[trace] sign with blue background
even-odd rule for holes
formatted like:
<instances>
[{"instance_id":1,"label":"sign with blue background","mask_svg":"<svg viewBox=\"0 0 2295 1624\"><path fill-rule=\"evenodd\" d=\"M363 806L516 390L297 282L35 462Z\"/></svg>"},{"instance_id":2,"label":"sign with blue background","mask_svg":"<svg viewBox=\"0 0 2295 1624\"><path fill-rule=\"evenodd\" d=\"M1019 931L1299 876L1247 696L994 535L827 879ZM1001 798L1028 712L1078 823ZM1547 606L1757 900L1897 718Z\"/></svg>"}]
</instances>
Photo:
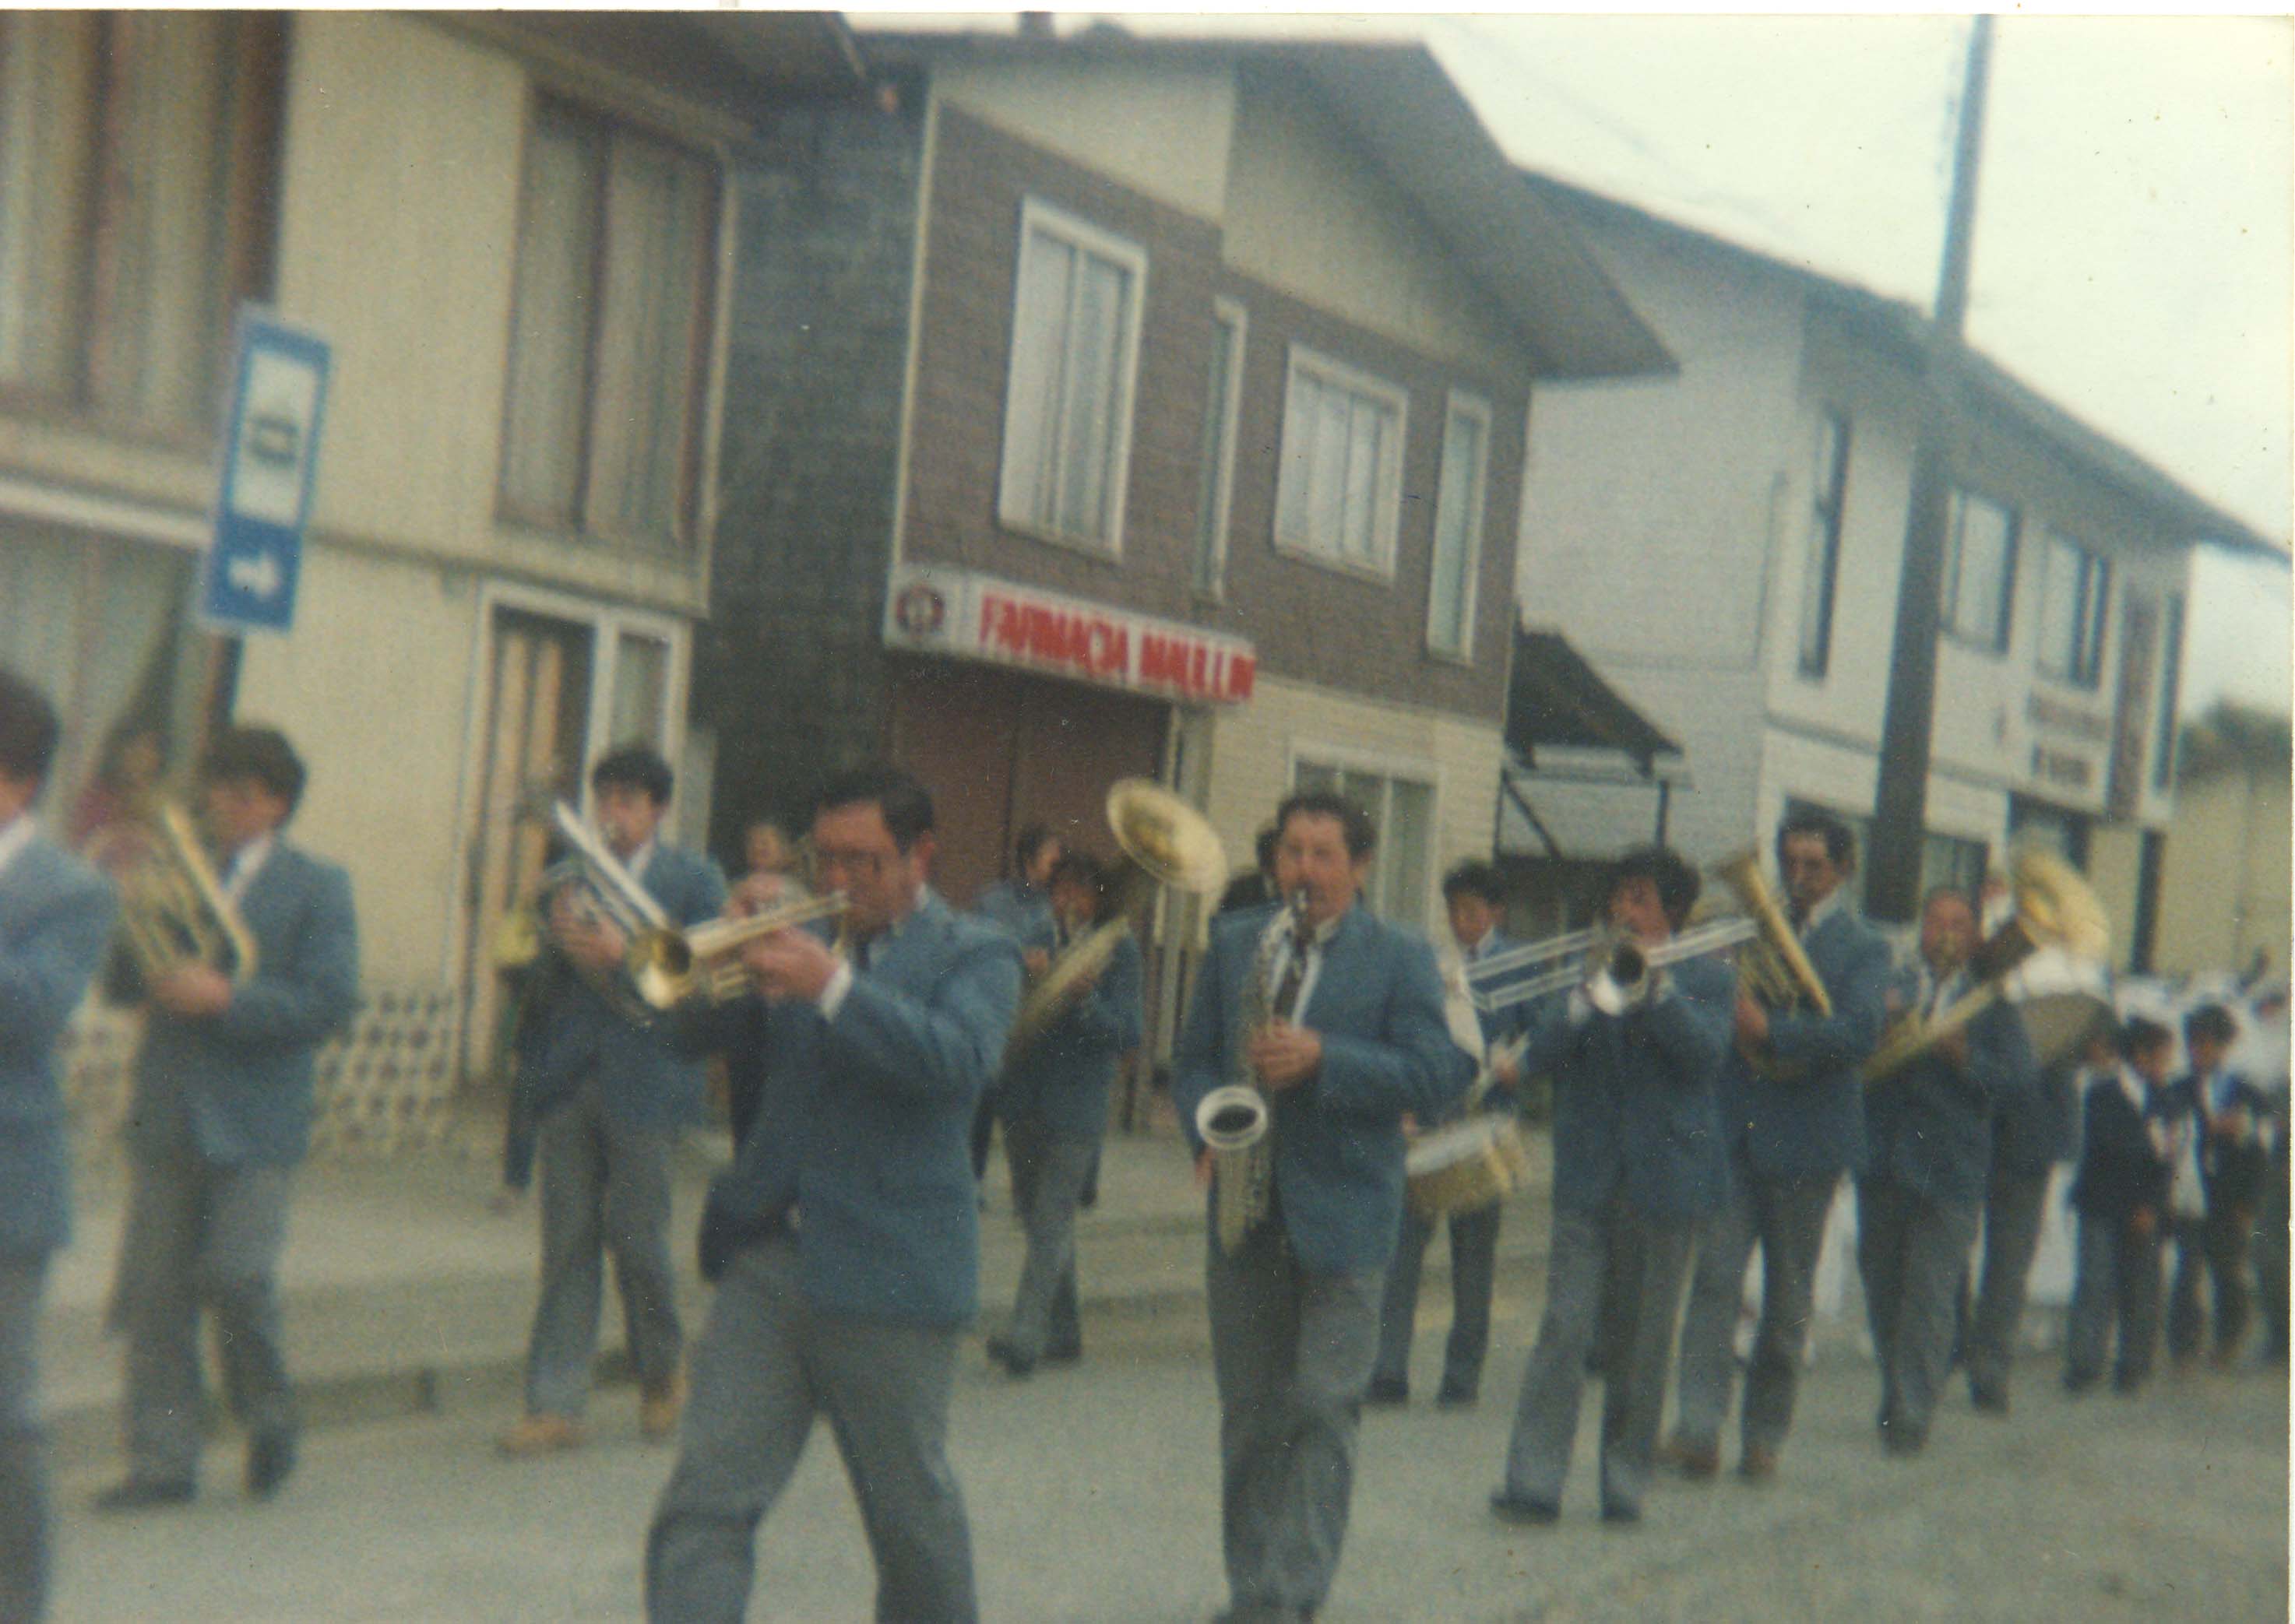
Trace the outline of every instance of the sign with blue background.
<instances>
[{"instance_id":1,"label":"sign with blue background","mask_svg":"<svg viewBox=\"0 0 2295 1624\"><path fill-rule=\"evenodd\" d=\"M213 543L208 553L200 598L203 619L216 631L284 633L292 627L303 535L313 496L331 358L327 341L251 309L241 314L233 402L227 427Z\"/></svg>"}]
</instances>

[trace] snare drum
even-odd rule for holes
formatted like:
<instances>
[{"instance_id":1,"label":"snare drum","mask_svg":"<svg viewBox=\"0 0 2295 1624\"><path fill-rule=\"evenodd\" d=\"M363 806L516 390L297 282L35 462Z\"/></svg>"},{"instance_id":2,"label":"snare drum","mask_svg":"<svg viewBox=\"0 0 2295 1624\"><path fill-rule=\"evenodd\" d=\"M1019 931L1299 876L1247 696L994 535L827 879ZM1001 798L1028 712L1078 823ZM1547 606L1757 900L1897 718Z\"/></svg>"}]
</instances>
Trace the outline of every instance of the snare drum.
<instances>
[{"instance_id":1,"label":"snare drum","mask_svg":"<svg viewBox=\"0 0 2295 1624\"><path fill-rule=\"evenodd\" d=\"M1408 1150L1405 1165L1409 1199L1416 1212L1429 1220L1449 1213L1476 1211L1498 1202L1521 1185L1527 1172L1528 1158L1518 1127L1509 1116L1481 1115L1428 1132Z\"/></svg>"}]
</instances>

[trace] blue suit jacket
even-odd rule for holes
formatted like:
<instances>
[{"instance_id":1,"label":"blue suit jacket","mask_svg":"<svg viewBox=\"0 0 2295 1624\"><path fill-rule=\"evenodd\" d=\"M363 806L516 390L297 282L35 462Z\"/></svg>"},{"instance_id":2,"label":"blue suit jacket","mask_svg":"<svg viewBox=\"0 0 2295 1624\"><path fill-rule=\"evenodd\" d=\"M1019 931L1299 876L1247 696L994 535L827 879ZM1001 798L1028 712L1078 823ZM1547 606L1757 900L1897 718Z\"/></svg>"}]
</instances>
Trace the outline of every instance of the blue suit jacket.
<instances>
[{"instance_id":1,"label":"blue suit jacket","mask_svg":"<svg viewBox=\"0 0 2295 1624\"><path fill-rule=\"evenodd\" d=\"M1727 1161L1720 1130L1717 1090L1729 1038L1736 976L1725 965L1693 958L1669 969L1670 987L1644 1006L1615 1016L1588 1009L1572 1021L1570 993L1540 1000L1531 1022L1525 1066L1550 1072L1554 1081L1554 1200L1558 1207L1592 1211L1618 1197L1650 1217L1685 1221L1717 1209L1727 1191Z\"/></svg>"},{"instance_id":2,"label":"blue suit jacket","mask_svg":"<svg viewBox=\"0 0 2295 1624\"><path fill-rule=\"evenodd\" d=\"M1004 1073L996 1089L996 1114L1007 1122L1035 1125L1061 1138L1098 1140L1107 1127L1110 1086L1119 1057L1140 1043L1142 1032L1142 957L1137 940L1128 934L1119 939L1114 953L1094 986L1077 998Z\"/></svg>"},{"instance_id":3,"label":"blue suit jacket","mask_svg":"<svg viewBox=\"0 0 2295 1624\"><path fill-rule=\"evenodd\" d=\"M2034 1073L2030 1087L1997 1103L1993 1126L1993 1167L1998 1171L2029 1176L2046 1174L2054 1163L2071 1160L2077 1150L2080 1103L2073 1084L2081 1066L2075 1058L2063 1060Z\"/></svg>"},{"instance_id":4,"label":"blue suit jacket","mask_svg":"<svg viewBox=\"0 0 2295 1624\"><path fill-rule=\"evenodd\" d=\"M2037 1067L2022 1018L2009 1004L1996 1001L1965 1027L1969 1053L1964 1068L1932 1049L1870 1087L1866 1102L1866 1176L1891 1179L1933 1203L1974 1205L1983 1201L1992 1154L1992 1125L1997 1112L2020 1103L2037 1088Z\"/></svg>"},{"instance_id":5,"label":"blue suit jacket","mask_svg":"<svg viewBox=\"0 0 2295 1624\"><path fill-rule=\"evenodd\" d=\"M2087 1217L2116 1224L2125 1222L2138 1208L2148 1207L2160 1218L2170 1190L2172 1169L2148 1135L2148 1122L2170 1121L2182 1108L2171 1087L2144 1089L2145 1105L2140 1109L2128 1099L2118 1077L2111 1072L2090 1072L2084 1102L2081 1155L2068 1196L2068 1204Z\"/></svg>"},{"instance_id":6,"label":"blue suit jacket","mask_svg":"<svg viewBox=\"0 0 2295 1624\"><path fill-rule=\"evenodd\" d=\"M1476 1008L1476 1019L1484 1041L1486 1051L1528 1031L1539 1005L1532 1001L1522 1001L1491 1010ZM1469 972L1479 959L1499 955L1522 944L1494 929L1480 956L1466 961ZM1482 1109L1513 1111L1518 1105L1512 1090L1495 1085L1484 1098ZM1524 1065L1520 1075L1532 1076L1539 1068Z\"/></svg>"},{"instance_id":7,"label":"blue suit jacket","mask_svg":"<svg viewBox=\"0 0 2295 1624\"><path fill-rule=\"evenodd\" d=\"M53 1054L57 1039L102 964L113 921L114 901L110 885L95 870L37 835L0 873L0 1255L14 1258L41 1256L69 1239L69 1194L67 1122Z\"/></svg>"},{"instance_id":8,"label":"blue suit jacket","mask_svg":"<svg viewBox=\"0 0 2295 1624\"><path fill-rule=\"evenodd\" d=\"M1318 1273L1361 1273L1384 1269L1397 1242L1404 1189L1401 1115L1435 1122L1455 1106L1473 1079L1473 1062L1450 1038L1442 983L1429 944L1377 918L1358 903L1324 944L1322 964L1297 1023L1319 1033L1324 1052L1318 1075L1273 1097L1274 1186L1293 1252L1303 1267ZM1269 906L1216 918L1175 1058L1174 1104L1191 1145L1201 1149L1193 1122L1197 1103L1212 1089L1238 1079L1235 1051L1242 994L1273 910Z\"/></svg>"},{"instance_id":9,"label":"blue suit jacket","mask_svg":"<svg viewBox=\"0 0 2295 1624\"><path fill-rule=\"evenodd\" d=\"M1884 1020L1891 955L1886 941L1844 906L1829 915L1811 931L1802 945L1833 1005L1829 1017L1806 1008L1770 1016L1768 1053L1794 1070L1784 1081L1759 1077L1735 1050L1726 1066L1723 1098L1729 1140L1749 1172L1773 1178L1823 1178L1863 1165L1863 1086L1858 1069L1877 1042Z\"/></svg>"},{"instance_id":10,"label":"blue suit jacket","mask_svg":"<svg viewBox=\"0 0 2295 1624\"><path fill-rule=\"evenodd\" d=\"M617 1009L553 950L549 956L553 985L520 1041L519 1082L528 1107L538 1119L568 1102L585 1075L597 1075L604 1106L617 1119L641 1127L670 1127L694 1124L702 1118L706 1080L702 1062L689 1051L680 1023L670 1021L640 1026ZM728 889L716 863L706 856L659 845L647 864L641 883L669 919L683 926L716 918L723 910Z\"/></svg>"},{"instance_id":11,"label":"blue suit jacket","mask_svg":"<svg viewBox=\"0 0 2295 1624\"><path fill-rule=\"evenodd\" d=\"M975 900L972 914L1009 934L1021 948L1049 950L1055 945L1057 927L1049 893L1009 878L992 884Z\"/></svg>"},{"instance_id":12,"label":"blue suit jacket","mask_svg":"<svg viewBox=\"0 0 2295 1624\"><path fill-rule=\"evenodd\" d=\"M802 1286L809 1302L833 1312L935 1326L962 1325L977 1308L978 1223L968 1147L974 1108L999 1063L1022 984L1018 951L1007 934L955 912L928 889L901 929L877 943L832 1021L810 1004L748 1002L742 1010L747 1041L762 1046L765 1076L755 1117L731 1170L713 1184L703 1233L705 1272L714 1275L731 1252L771 1235L796 1210Z\"/></svg>"},{"instance_id":13,"label":"blue suit jacket","mask_svg":"<svg viewBox=\"0 0 2295 1624\"><path fill-rule=\"evenodd\" d=\"M228 1008L211 1018L184 1018L151 1008L138 1059L127 1135L131 1149L151 1155L186 1146L216 1165L282 1166L298 1163L308 1147L315 1049L353 1015L358 991L357 937L350 884L343 869L282 842L276 845L239 902L239 913L256 942L257 974L235 990Z\"/></svg>"},{"instance_id":14,"label":"blue suit jacket","mask_svg":"<svg viewBox=\"0 0 2295 1624\"><path fill-rule=\"evenodd\" d=\"M2210 1210L2254 1209L2268 1173L2269 1152L2253 1131L2243 1143L2209 1134L2199 1092L2201 1079L2189 1072L2169 1085L2176 1109L2193 1119L2193 1132L2197 1136L2203 1187ZM2233 1108L2244 1108L2252 1125L2271 1120L2271 1104L2260 1090L2237 1073L2227 1075L2227 1091Z\"/></svg>"}]
</instances>

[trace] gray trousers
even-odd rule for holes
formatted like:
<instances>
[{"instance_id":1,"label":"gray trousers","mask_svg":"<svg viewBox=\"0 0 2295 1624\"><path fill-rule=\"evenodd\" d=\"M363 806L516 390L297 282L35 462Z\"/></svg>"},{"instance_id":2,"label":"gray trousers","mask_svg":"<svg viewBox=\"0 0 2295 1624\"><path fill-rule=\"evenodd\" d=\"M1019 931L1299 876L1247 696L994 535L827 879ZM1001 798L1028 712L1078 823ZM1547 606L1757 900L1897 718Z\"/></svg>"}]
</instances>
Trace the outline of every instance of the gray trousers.
<instances>
[{"instance_id":1,"label":"gray trousers","mask_svg":"<svg viewBox=\"0 0 2295 1624\"><path fill-rule=\"evenodd\" d=\"M585 1081L568 1102L543 1120L536 1133L540 1164L541 1289L531 1334L525 1376L527 1412L579 1417L592 1384L603 1288L603 1253L612 1254L630 1357L641 1387L652 1391L674 1380L684 1347L668 1245L674 1129L635 1127L620 1122L606 1110L595 1081Z\"/></svg>"},{"instance_id":2,"label":"gray trousers","mask_svg":"<svg viewBox=\"0 0 2295 1624\"><path fill-rule=\"evenodd\" d=\"M1839 1175L1804 1179L1773 1179L1750 1173L1741 1165L1733 1170L1731 1195L1708 1228L1694 1272L1681 1338L1678 1432L1685 1445L1709 1449L1717 1446L1735 1373L1734 1335L1742 1302L1744 1269L1756 1243L1762 1251L1762 1308L1752 1355L1747 1372L1741 1424L1743 1445L1778 1452L1789 1430L1810 1318L1816 1265Z\"/></svg>"},{"instance_id":3,"label":"gray trousers","mask_svg":"<svg viewBox=\"0 0 2295 1624\"><path fill-rule=\"evenodd\" d=\"M1310 1273L1296 1262L1278 1212L1254 1228L1231 1256L1211 1236L1208 1248L1207 1301L1221 1424L1223 1551L1231 1598L1237 1609L1263 1605L1310 1610L1322 1604L1335 1571L1348 1521L1360 1412L1376 1350L1381 1275Z\"/></svg>"},{"instance_id":4,"label":"gray trousers","mask_svg":"<svg viewBox=\"0 0 2295 1624\"><path fill-rule=\"evenodd\" d=\"M0 1258L0 1624L29 1624L45 1616L50 1568L51 1523L45 1438L37 1404L37 1335L47 1258L43 1256Z\"/></svg>"},{"instance_id":5,"label":"gray trousers","mask_svg":"<svg viewBox=\"0 0 2295 1624\"><path fill-rule=\"evenodd\" d=\"M644 1561L647 1617L662 1624L736 1624L746 1616L754 1569L755 1530L788 1484L819 1414L826 1416L860 1507L879 1579L874 1618L881 1624L973 1624L977 1616L968 1521L944 1450L959 1331L829 1314L808 1306L801 1293L796 1244L781 1237L741 1251L726 1269L694 1352L678 1460L655 1510Z\"/></svg>"},{"instance_id":6,"label":"gray trousers","mask_svg":"<svg viewBox=\"0 0 2295 1624\"><path fill-rule=\"evenodd\" d=\"M1058 1138L1031 1123L1006 1123L1006 1144L1015 1201L1027 1240L1008 1337L1017 1353L1032 1361L1048 1351L1069 1351L1081 1346L1075 1261L1075 1217L1098 1148L1096 1138Z\"/></svg>"},{"instance_id":7,"label":"gray trousers","mask_svg":"<svg viewBox=\"0 0 2295 1624\"><path fill-rule=\"evenodd\" d=\"M2123 1388L2135 1388L2151 1375L2160 1332L2161 1239L2157 1230L2146 1237L2133 1235L2123 1220L2097 1219L2082 1212L2078 1220L2073 1291L2067 1323L2065 1382L2075 1388L2091 1383L2103 1374L2111 1333L2118 1323L2118 1352L2114 1381Z\"/></svg>"},{"instance_id":8,"label":"gray trousers","mask_svg":"<svg viewBox=\"0 0 2295 1624\"><path fill-rule=\"evenodd\" d=\"M295 1399L285 1364L275 1273L283 1242L292 1179L290 1167L216 1167L188 1149L136 1158L132 1164L131 1192L112 1305L112 1321L127 1337L127 1429L131 1475L138 1480L175 1482L194 1481L200 1453L204 1390L198 1342L198 1314L204 1306L212 1318L228 1407L251 1437L291 1438L298 1429Z\"/></svg>"},{"instance_id":9,"label":"gray trousers","mask_svg":"<svg viewBox=\"0 0 2295 1624\"><path fill-rule=\"evenodd\" d=\"M2178 1219L2174 1225L2176 1250L2167 1310L2167 1343L2172 1358L2196 1358L2207 1340L2201 1287L2202 1273L2213 1285L2213 1344L2219 1352L2236 1349L2245 1333L2250 1315L2250 1259L2253 1222L2252 1212L2243 1221L2228 1209L2213 1206L2202 1219Z\"/></svg>"},{"instance_id":10,"label":"gray trousers","mask_svg":"<svg viewBox=\"0 0 2295 1624\"><path fill-rule=\"evenodd\" d=\"M1858 1257L1881 1383L1878 1424L1892 1441L1916 1446L1926 1440L1938 1394L1948 1374L1956 1321L1958 1293L1981 1219L1977 1203L1935 1202L1892 1179L1875 1176L1858 1183Z\"/></svg>"},{"instance_id":11,"label":"gray trousers","mask_svg":"<svg viewBox=\"0 0 2295 1624\"><path fill-rule=\"evenodd\" d=\"M1965 1358L1971 1387L1979 1393L2005 1395L2013 1363L2030 1277L2043 1225L2045 1200L2051 1174L1997 1169L1989 1179L1984 1209L1981 1273L1965 1343Z\"/></svg>"},{"instance_id":12,"label":"gray trousers","mask_svg":"<svg viewBox=\"0 0 2295 1624\"><path fill-rule=\"evenodd\" d=\"M1448 1217L1451 1263L1452 1320L1445 1348L1443 1389L1474 1393L1478 1388L1489 1342L1497 1244L1503 1204L1495 1203L1476 1211L1453 1213ZM1437 1225L1406 1204L1396 1253L1387 1273L1381 1311L1375 1376L1406 1383L1424 1262Z\"/></svg>"},{"instance_id":13,"label":"gray trousers","mask_svg":"<svg viewBox=\"0 0 2295 1624\"><path fill-rule=\"evenodd\" d=\"M1599 1336L1606 1353L1599 1491L1604 1506L1638 1510L1649 1481L1695 1225L1654 1220L1615 1202L1598 1211L1555 1208L1546 1305L1523 1381L1506 1460L1506 1487L1517 1497L1558 1506L1574 1444L1589 1353Z\"/></svg>"}]
</instances>

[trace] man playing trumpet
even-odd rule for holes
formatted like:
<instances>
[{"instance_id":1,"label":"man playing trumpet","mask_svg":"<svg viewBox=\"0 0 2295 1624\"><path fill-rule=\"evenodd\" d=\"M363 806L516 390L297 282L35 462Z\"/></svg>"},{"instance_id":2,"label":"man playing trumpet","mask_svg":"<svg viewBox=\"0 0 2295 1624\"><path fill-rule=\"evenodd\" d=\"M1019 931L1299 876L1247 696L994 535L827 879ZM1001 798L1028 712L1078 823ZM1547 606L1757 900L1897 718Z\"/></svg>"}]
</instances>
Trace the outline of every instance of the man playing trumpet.
<instances>
[{"instance_id":1,"label":"man playing trumpet","mask_svg":"<svg viewBox=\"0 0 2295 1624\"><path fill-rule=\"evenodd\" d=\"M631 1000L605 992L626 974L627 933L576 885L560 885L543 903L556 978L539 992L518 1081L535 1122L541 1174L542 1280L525 1371L526 1415L499 1437L499 1449L511 1457L531 1457L578 1446L596 1347L604 1252L613 1255L630 1355L641 1385L641 1432L651 1441L673 1435L683 1399L683 1345L668 1246L674 1146L680 1131L700 1118L706 1081L701 1064L675 1045L670 1027L633 1023ZM633 745L601 756L591 772L596 824L609 853L674 924L690 925L718 916L726 900L725 882L713 860L670 846L657 837L674 788L672 769L655 751Z\"/></svg>"},{"instance_id":2,"label":"man playing trumpet","mask_svg":"<svg viewBox=\"0 0 2295 1624\"><path fill-rule=\"evenodd\" d=\"M1263 1212L1230 1252L1212 1226L1207 1259L1207 1302L1221 1416L1222 1525L1231 1624L1297 1624L1321 1605L1335 1572L1348 1518L1357 1424L1376 1350L1382 1277L1398 1234L1404 1188L1403 1115L1441 1121L1471 1082L1473 1063L1451 1039L1433 951L1360 905L1376 836L1360 808L1326 791L1294 794L1278 810L1274 872L1282 896L1303 896L1295 927L1270 937L1277 910L1245 910L1216 919L1175 1057L1174 1106L1204 1167L1209 1163L1196 1114L1205 1095L1245 1075L1267 1097L1271 1162ZM1268 1019L1246 1032L1243 1012L1263 1008Z\"/></svg>"}]
</instances>

